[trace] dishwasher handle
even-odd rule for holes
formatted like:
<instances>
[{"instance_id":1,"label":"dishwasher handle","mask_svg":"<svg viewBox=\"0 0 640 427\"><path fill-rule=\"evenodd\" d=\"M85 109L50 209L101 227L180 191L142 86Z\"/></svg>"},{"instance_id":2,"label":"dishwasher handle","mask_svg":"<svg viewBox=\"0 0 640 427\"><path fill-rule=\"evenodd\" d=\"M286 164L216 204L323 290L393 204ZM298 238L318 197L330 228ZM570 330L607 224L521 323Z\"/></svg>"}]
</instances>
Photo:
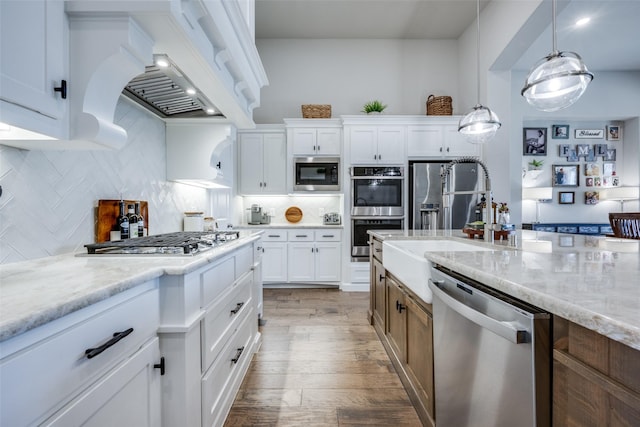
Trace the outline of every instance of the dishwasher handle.
<instances>
[{"instance_id":1,"label":"dishwasher handle","mask_svg":"<svg viewBox=\"0 0 640 427\"><path fill-rule=\"evenodd\" d=\"M429 282L429 287L432 291L434 295L438 297L447 306L462 316L482 327L488 329L513 343L518 344L529 342L527 330L517 328L510 322L502 321L495 319L480 312L459 301L452 297L445 291L440 288L430 277Z\"/></svg>"}]
</instances>

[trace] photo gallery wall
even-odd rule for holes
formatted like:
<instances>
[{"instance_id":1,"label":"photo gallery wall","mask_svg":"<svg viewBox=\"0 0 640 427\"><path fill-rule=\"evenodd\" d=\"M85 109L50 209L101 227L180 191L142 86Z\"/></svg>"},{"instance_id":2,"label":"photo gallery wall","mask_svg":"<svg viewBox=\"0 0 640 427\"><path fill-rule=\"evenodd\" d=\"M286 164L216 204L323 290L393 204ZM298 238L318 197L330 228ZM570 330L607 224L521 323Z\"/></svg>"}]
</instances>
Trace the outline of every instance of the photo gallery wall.
<instances>
[{"instance_id":1,"label":"photo gallery wall","mask_svg":"<svg viewBox=\"0 0 640 427\"><path fill-rule=\"evenodd\" d=\"M561 124L555 124L550 127L523 127L523 156L545 156L552 150L556 151L561 160L551 166L551 180L553 187L558 187L558 204L572 204L576 202L576 192L571 190L575 187L584 186L588 188L584 193L584 204L593 205L599 203L600 189L620 186L621 182L616 170L616 141L621 141L623 128L619 125L608 125L604 128L577 128L572 130L569 125ZM542 160L534 159L530 164L541 164Z\"/></svg>"}]
</instances>

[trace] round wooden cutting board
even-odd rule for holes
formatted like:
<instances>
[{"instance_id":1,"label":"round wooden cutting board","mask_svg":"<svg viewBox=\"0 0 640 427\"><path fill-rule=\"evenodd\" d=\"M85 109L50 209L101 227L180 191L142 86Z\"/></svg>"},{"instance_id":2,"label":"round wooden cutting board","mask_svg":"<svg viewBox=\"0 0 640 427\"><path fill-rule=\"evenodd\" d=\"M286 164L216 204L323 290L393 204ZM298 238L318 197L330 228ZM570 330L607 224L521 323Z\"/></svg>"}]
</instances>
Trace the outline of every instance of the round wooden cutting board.
<instances>
[{"instance_id":1,"label":"round wooden cutting board","mask_svg":"<svg viewBox=\"0 0 640 427\"><path fill-rule=\"evenodd\" d=\"M302 210L297 207L293 206L289 208L288 208L285 213L285 217L289 222L296 223L300 221L302 219L303 215Z\"/></svg>"}]
</instances>

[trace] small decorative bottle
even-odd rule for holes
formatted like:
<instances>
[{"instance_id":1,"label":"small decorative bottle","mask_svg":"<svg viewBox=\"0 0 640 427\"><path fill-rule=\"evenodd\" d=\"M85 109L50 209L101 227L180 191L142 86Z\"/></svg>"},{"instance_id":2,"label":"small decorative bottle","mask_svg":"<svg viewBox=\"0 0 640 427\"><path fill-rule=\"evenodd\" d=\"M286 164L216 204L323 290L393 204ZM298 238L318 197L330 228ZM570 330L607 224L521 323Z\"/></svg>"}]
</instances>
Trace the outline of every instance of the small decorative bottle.
<instances>
[{"instance_id":1,"label":"small decorative bottle","mask_svg":"<svg viewBox=\"0 0 640 427\"><path fill-rule=\"evenodd\" d=\"M117 226L120 232L120 239L126 239L130 238L130 228L129 219L125 212L124 200L120 200L119 205L119 215L117 219Z\"/></svg>"},{"instance_id":2,"label":"small decorative bottle","mask_svg":"<svg viewBox=\"0 0 640 427\"><path fill-rule=\"evenodd\" d=\"M129 229L130 238L137 238L138 236L138 219L135 213L134 206L133 204L129 204L128 207Z\"/></svg>"}]
</instances>

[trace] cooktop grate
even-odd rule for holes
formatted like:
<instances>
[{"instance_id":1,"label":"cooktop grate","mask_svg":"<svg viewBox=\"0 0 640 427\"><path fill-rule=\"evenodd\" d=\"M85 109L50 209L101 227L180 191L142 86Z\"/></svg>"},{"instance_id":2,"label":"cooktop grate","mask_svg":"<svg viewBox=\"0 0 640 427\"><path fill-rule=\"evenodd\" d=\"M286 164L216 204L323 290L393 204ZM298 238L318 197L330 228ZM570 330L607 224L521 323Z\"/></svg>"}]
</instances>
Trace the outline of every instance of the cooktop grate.
<instances>
[{"instance_id":1,"label":"cooktop grate","mask_svg":"<svg viewBox=\"0 0 640 427\"><path fill-rule=\"evenodd\" d=\"M123 240L100 243L89 244L85 245L87 249L88 254L137 254L184 254L189 255L235 239L239 238L239 231L219 231L217 232L181 232L169 233Z\"/></svg>"}]
</instances>

